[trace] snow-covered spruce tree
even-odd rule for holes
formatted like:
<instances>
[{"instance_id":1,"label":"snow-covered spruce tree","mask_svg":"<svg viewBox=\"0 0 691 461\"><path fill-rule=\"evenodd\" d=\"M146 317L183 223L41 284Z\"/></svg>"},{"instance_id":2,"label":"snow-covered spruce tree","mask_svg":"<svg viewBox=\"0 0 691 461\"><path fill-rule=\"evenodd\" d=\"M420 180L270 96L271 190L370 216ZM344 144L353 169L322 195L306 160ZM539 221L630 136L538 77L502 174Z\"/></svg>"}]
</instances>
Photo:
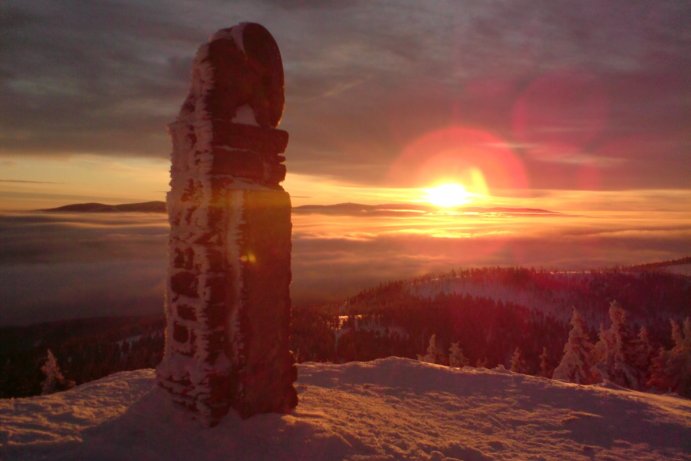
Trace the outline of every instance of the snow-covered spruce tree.
<instances>
[{"instance_id":1,"label":"snow-covered spruce tree","mask_svg":"<svg viewBox=\"0 0 691 461\"><path fill-rule=\"evenodd\" d=\"M445 361L443 350L440 343L437 339L436 334L432 334L429 340L428 347L425 354L421 356L418 356L418 359L425 362L439 364L443 364Z\"/></svg>"},{"instance_id":2,"label":"snow-covered spruce tree","mask_svg":"<svg viewBox=\"0 0 691 461\"><path fill-rule=\"evenodd\" d=\"M673 345L669 352L662 347L652 361L650 377L647 384L654 389L670 392L676 392L687 397L691 397L691 318L686 317L682 329L677 322L671 321Z\"/></svg>"},{"instance_id":3,"label":"snow-covered spruce tree","mask_svg":"<svg viewBox=\"0 0 691 461\"><path fill-rule=\"evenodd\" d=\"M539 376L550 378L553 370L550 369L548 353L547 352L547 348L543 347L542 351L539 357Z\"/></svg>"},{"instance_id":4,"label":"snow-covered spruce tree","mask_svg":"<svg viewBox=\"0 0 691 461\"><path fill-rule=\"evenodd\" d=\"M559 364L553 372L553 379L572 382L580 384L591 384L595 382L595 378L592 372L592 366L590 362L593 346L588 335L585 323L577 309L574 308L571 320L571 328L567 342L564 347L564 354Z\"/></svg>"},{"instance_id":5,"label":"snow-covered spruce tree","mask_svg":"<svg viewBox=\"0 0 691 461\"><path fill-rule=\"evenodd\" d=\"M523 359L522 354L518 346L514 351L511 358L510 366L510 370L517 373L525 373L525 362Z\"/></svg>"},{"instance_id":6,"label":"snow-covered spruce tree","mask_svg":"<svg viewBox=\"0 0 691 461\"><path fill-rule=\"evenodd\" d=\"M633 362L632 364L635 368L639 378L638 389L645 389L650 376L651 363L654 355L654 350L650 340L648 329L645 326L641 326L637 336L634 340L634 345Z\"/></svg>"},{"instance_id":7,"label":"snow-covered spruce tree","mask_svg":"<svg viewBox=\"0 0 691 461\"><path fill-rule=\"evenodd\" d=\"M600 380L607 380L622 386L637 389L641 387L644 383L642 372L635 367L636 342L636 336L632 327L628 321L627 313L616 301L612 301L609 308L610 326L608 330L601 330L599 340L595 348L596 353L593 362L593 366Z\"/></svg>"},{"instance_id":8,"label":"snow-covered spruce tree","mask_svg":"<svg viewBox=\"0 0 691 461\"><path fill-rule=\"evenodd\" d=\"M73 381L65 379L60 369L56 358L50 349L48 349L46 359L41 369L45 377L44 381L42 383L42 394L49 394L74 387L75 383Z\"/></svg>"},{"instance_id":9,"label":"snow-covered spruce tree","mask_svg":"<svg viewBox=\"0 0 691 461\"><path fill-rule=\"evenodd\" d=\"M453 367L457 367L461 368L469 364L469 360L465 356L458 342L453 342L450 347L449 352L449 366Z\"/></svg>"},{"instance_id":10,"label":"snow-covered spruce tree","mask_svg":"<svg viewBox=\"0 0 691 461\"><path fill-rule=\"evenodd\" d=\"M601 323L599 327L597 338L598 338L592 350L591 357L591 363L594 369L594 374L596 378L601 380L609 367L608 361L610 357L608 355L609 351L613 350L613 343L614 341L609 330L605 328L604 324ZM597 367L604 368L604 370L598 370Z\"/></svg>"},{"instance_id":11,"label":"snow-covered spruce tree","mask_svg":"<svg viewBox=\"0 0 691 461\"><path fill-rule=\"evenodd\" d=\"M691 318L686 316L683 326L683 340L681 346L677 349L676 344L673 350L673 355L678 354L680 366L680 382L677 392L681 395L688 397L691 397Z\"/></svg>"},{"instance_id":12,"label":"snow-covered spruce tree","mask_svg":"<svg viewBox=\"0 0 691 461\"><path fill-rule=\"evenodd\" d=\"M669 352L665 348L661 346L651 361L649 376L647 383L647 388L665 392L671 392L674 386L675 378L667 375L667 365L669 358Z\"/></svg>"}]
</instances>

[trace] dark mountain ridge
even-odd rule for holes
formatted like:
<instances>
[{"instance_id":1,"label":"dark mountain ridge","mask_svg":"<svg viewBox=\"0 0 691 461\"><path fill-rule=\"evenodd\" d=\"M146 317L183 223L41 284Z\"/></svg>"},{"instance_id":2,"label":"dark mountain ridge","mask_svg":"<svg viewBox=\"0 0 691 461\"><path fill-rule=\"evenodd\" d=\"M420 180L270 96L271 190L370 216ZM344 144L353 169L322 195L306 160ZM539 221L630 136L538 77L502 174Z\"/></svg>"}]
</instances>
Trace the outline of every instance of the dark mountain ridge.
<instances>
[{"instance_id":1,"label":"dark mountain ridge","mask_svg":"<svg viewBox=\"0 0 691 461\"><path fill-rule=\"evenodd\" d=\"M165 202L159 201L148 202L121 204L110 205L96 202L72 204L65 205L57 208L43 209L37 211L50 212L67 212L90 213L126 212L135 212L164 213L167 211Z\"/></svg>"},{"instance_id":2,"label":"dark mountain ridge","mask_svg":"<svg viewBox=\"0 0 691 461\"><path fill-rule=\"evenodd\" d=\"M292 208L294 213L309 214L324 214L354 216L403 216L415 214L438 213L439 209L433 206L424 204L399 203L371 205L347 202L327 205L304 205ZM44 209L37 211L52 212L99 213L122 212L166 213L166 202L158 201L146 202L110 205L96 202L70 204L54 208ZM527 216L531 215L548 216L557 216L561 213L537 208L515 207L460 207L441 211L442 213L483 214L514 214Z\"/></svg>"}]
</instances>

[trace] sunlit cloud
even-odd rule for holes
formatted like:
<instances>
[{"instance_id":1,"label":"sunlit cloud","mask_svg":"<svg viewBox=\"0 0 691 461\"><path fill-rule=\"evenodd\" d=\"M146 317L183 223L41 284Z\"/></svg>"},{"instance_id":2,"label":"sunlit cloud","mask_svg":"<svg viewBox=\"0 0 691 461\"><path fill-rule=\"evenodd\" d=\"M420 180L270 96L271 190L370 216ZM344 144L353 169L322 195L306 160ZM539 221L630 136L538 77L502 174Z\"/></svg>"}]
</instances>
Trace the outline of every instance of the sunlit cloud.
<instances>
[{"instance_id":1,"label":"sunlit cloud","mask_svg":"<svg viewBox=\"0 0 691 461\"><path fill-rule=\"evenodd\" d=\"M297 206L305 204L327 204L351 202L371 204L392 203L409 203L421 200L422 191L416 188L402 187L389 187L373 185L368 187L361 184L327 176L302 174L289 172L283 186L293 197L293 205Z\"/></svg>"},{"instance_id":2,"label":"sunlit cloud","mask_svg":"<svg viewBox=\"0 0 691 461\"><path fill-rule=\"evenodd\" d=\"M12 179L0 179L0 183L19 184L57 184L56 182L48 181L36 181L32 180Z\"/></svg>"}]
</instances>

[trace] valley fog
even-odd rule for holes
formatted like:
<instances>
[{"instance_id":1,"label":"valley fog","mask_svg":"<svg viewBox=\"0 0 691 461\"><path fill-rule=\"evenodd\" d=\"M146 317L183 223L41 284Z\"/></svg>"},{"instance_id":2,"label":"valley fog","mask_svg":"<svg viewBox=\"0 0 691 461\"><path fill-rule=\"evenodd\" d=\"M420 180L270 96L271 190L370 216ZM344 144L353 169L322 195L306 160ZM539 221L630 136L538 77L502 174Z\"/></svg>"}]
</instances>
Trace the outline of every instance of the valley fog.
<instances>
[{"instance_id":1,"label":"valley fog","mask_svg":"<svg viewBox=\"0 0 691 461\"><path fill-rule=\"evenodd\" d=\"M691 218L682 212L636 214L610 211L567 215L538 215L487 213L463 214L443 212L403 216L352 216L335 214L293 213L292 294L293 306L339 301L377 283L464 267L487 266L525 266L564 270L592 269L672 259L685 256L691 236ZM16 213L0 215L0 325L26 324L71 318L162 313L168 226L165 214L128 213Z\"/></svg>"}]
</instances>

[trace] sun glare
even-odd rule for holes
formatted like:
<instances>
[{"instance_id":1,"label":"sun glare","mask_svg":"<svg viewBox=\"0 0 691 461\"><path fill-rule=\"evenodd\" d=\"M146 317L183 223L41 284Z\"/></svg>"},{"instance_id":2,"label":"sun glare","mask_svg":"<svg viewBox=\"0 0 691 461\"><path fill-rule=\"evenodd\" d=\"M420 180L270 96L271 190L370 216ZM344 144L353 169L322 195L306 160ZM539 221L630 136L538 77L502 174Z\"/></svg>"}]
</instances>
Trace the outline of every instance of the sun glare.
<instances>
[{"instance_id":1,"label":"sun glare","mask_svg":"<svg viewBox=\"0 0 691 461\"><path fill-rule=\"evenodd\" d=\"M443 208L452 208L467 204L472 200L472 195L463 185L456 183L444 183L431 188L424 189L425 193L425 200L432 205Z\"/></svg>"}]
</instances>

